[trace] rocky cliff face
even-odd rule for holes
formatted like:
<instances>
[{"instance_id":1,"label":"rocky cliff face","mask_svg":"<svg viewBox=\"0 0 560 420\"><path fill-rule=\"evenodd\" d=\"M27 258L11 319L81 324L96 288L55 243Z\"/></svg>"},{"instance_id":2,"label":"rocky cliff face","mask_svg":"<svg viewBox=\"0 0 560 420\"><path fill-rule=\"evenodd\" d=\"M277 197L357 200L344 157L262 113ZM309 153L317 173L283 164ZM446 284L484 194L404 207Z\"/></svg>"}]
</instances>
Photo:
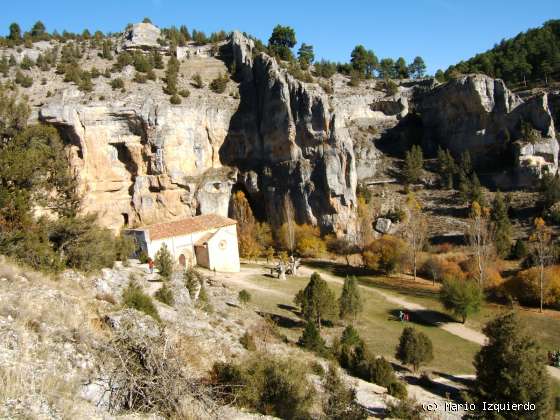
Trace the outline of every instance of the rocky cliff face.
<instances>
[{"instance_id":1,"label":"rocky cliff face","mask_svg":"<svg viewBox=\"0 0 560 420\"><path fill-rule=\"evenodd\" d=\"M468 75L449 82L416 96L416 108L419 112L423 123L425 144L432 147L439 145L449 149L457 156L467 149L477 164L494 169L501 164L508 161L507 155L512 154L518 178L513 183L519 185L529 183L544 170L555 172L558 168L558 144L556 140L554 121L552 117L547 94L541 94L524 101L508 90L503 81L493 79L484 75ZM532 131L533 141L528 141L526 130Z\"/></svg>"},{"instance_id":2,"label":"rocky cliff face","mask_svg":"<svg viewBox=\"0 0 560 420\"><path fill-rule=\"evenodd\" d=\"M43 107L40 111L40 119L57 126L68 143L72 165L79 178L84 198L84 210L98 212L102 222L115 229L119 228L126 222L133 224L149 223L161 220L212 212L227 215L230 191L235 177L235 171L220 164L219 151L228 131L228 127L234 108L199 102L183 106L175 107L149 97L138 103L84 104L79 103L79 93L73 96L67 94L60 100Z\"/></svg>"},{"instance_id":3,"label":"rocky cliff face","mask_svg":"<svg viewBox=\"0 0 560 420\"><path fill-rule=\"evenodd\" d=\"M223 162L241 168L240 179L248 193L264 199L266 215L274 224L282 223L285 218L283 209L287 200L293 203L297 222L318 225L326 231L348 232L353 230L356 183L357 179L352 141L345 126L337 123L337 116L329 110L329 100L319 87L305 84L295 79L272 58L262 53L254 57L253 42L238 33L234 33L231 42L232 51L240 79L241 105L231 124L230 132L220 152Z\"/></svg>"},{"instance_id":4,"label":"rocky cliff face","mask_svg":"<svg viewBox=\"0 0 560 420\"><path fill-rule=\"evenodd\" d=\"M258 216L278 225L285 220L284 204L292 202L297 222L318 225L325 232L352 233L354 229L356 183L377 178L384 155L378 148L379 141L409 143L423 138L425 148L435 150L439 144L457 155L466 150L482 165L510 159L517 172L507 180L514 185L527 185L545 169L555 172L558 166L558 153L553 114L558 118L559 96L542 94L524 101L507 90L503 82L480 75L469 75L439 86L429 81L401 83L396 92L388 92L382 81L365 81L360 88L349 87L345 76L336 75L330 80L332 92L328 93L319 84L300 82L268 55L255 52L253 40L235 31L225 49L235 62L236 74L225 94L216 94L207 89L195 89L182 105L171 105L157 81L142 85L132 82L134 71L129 65L121 74L130 89L123 93L111 91L107 84L96 84L97 100L73 88L61 89L40 108L39 118L58 127L67 144L73 167L81 182L85 210L99 213L102 223L117 230L126 223L138 225L203 213L227 214L232 189L243 189ZM219 59L191 57L182 68L180 82L186 88L189 75L211 67L216 75L227 69ZM523 129L528 123L536 135L533 142L525 142ZM43 92L33 87L31 97L44 101Z\"/></svg>"}]
</instances>

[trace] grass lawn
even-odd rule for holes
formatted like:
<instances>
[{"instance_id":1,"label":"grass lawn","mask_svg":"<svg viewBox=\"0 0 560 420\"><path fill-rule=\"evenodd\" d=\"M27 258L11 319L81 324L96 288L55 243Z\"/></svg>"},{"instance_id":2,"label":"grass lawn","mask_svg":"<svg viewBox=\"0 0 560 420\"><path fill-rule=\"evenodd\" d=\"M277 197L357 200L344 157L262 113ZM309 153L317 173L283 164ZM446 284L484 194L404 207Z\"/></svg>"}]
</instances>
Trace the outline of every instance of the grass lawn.
<instances>
[{"instance_id":1,"label":"grass lawn","mask_svg":"<svg viewBox=\"0 0 560 420\"><path fill-rule=\"evenodd\" d=\"M263 275L254 275L248 279L256 287L252 288L244 286L252 295L252 304L258 310L272 315L284 334L294 342L301 334L303 323L299 318L293 305L293 296L308 283L308 277L289 278L283 282ZM395 319L395 313L399 308L390 303L373 291L364 290L362 294L364 305L364 310L356 325L362 337L373 352L394 361L394 352L403 328L404 324ZM474 372L472 364L473 357L480 346L455 336L436 327L414 324L417 328L429 336L434 346L434 361L426 369L454 374L465 374ZM340 323L331 328L323 328L323 335L328 338L339 336L343 327ZM342 286L330 283L330 285L338 298Z\"/></svg>"},{"instance_id":2,"label":"grass lawn","mask_svg":"<svg viewBox=\"0 0 560 420\"><path fill-rule=\"evenodd\" d=\"M411 278L405 278L364 275L356 276L362 285L374 287L401 296L411 302L417 303L433 310L445 313L445 309L438 299L439 284L433 286L431 282L421 280L415 281ZM539 341L544 351L555 349L560 349L560 311L546 310L544 315L533 308L518 307L518 313L533 337ZM481 331L485 324L499 314L510 309L506 306L493 303L485 303L480 312L467 319L466 325L476 330ZM334 275L343 276L342 267L333 265L323 265L318 271L324 270Z\"/></svg>"}]
</instances>

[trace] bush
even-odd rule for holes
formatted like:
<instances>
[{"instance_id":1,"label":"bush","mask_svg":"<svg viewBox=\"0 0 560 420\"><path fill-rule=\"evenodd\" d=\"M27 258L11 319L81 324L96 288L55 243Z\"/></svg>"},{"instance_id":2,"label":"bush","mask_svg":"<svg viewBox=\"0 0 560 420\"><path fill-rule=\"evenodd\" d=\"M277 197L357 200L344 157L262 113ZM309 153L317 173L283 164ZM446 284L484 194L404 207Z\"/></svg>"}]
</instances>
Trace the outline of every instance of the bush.
<instances>
[{"instance_id":1,"label":"bush","mask_svg":"<svg viewBox=\"0 0 560 420\"><path fill-rule=\"evenodd\" d=\"M308 418L314 395L314 386L307 380L308 369L305 364L296 359L286 358L277 358L267 355L255 355L239 365L234 365L223 363L215 363L212 372L212 377L217 385L223 386L225 391L229 391L233 401L240 406L255 410L263 414L288 419Z\"/></svg>"},{"instance_id":2,"label":"bush","mask_svg":"<svg viewBox=\"0 0 560 420\"><path fill-rule=\"evenodd\" d=\"M200 89L204 87L204 84L201 77L199 73L195 73L193 77L193 81L192 84L195 88Z\"/></svg>"},{"instance_id":3,"label":"bush","mask_svg":"<svg viewBox=\"0 0 560 420\"><path fill-rule=\"evenodd\" d=\"M173 260L171 255L165 243L160 248L157 252L154 260L155 266L158 269L159 273L164 280L168 280L171 276L173 269Z\"/></svg>"},{"instance_id":4,"label":"bush","mask_svg":"<svg viewBox=\"0 0 560 420\"><path fill-rule=\"evenodd\" d=\"M439 256L430 256L420 267L419 272L422 276L435 282L442 282L449 279L465 279L466 276L459 265L454 261L449 260Z\"/></svg>"},{"instance_id":5,"label":"bush","mask_svg":"<svg viewBox=\"0 0 560 420\"><path fill-rule=\"evenodd\" d=\"M174 297L172 289L166 284L163 284L157 291L154 296L157 300L170 306L173 306L175 301L174 302Z\"/></svg>"},{"instance_id":6,"label":"bush","mask_svg":"<svg viewBox=\"0 0 560 420\"><path fill-rule=\"evenodd\" d=\"M160 323L161 320L157 310L152 301L151 297L143 292L141 287L132 281L128 285L123 291L122 302L125 307L133 308L146 314L150 316Z\"/></svg>"},{"instance_id":7,"label":"bush","mask_svg":"<svg viewBox=\"0 0 560 420\"><path fill-rule=\"evenodd\" d=\"M195 299L195 297L200 297L200 293L202 286L204 282L204 278L200 272L194 268L190 267L184 271L183 277L185 286L189 292L191 299ZM199 295L196 296L197 292Z\"/></svg>"},{"instance_id":8,"label":"bush","mask_svg":"<svg viewBox=\"0 0 560 420\"><path fill-rule=\"evenodd\" d=\"M433 346L431 340L426 335L421 332L419 332L413 327L405 327L399 341L396 352L396 358L404 364L411 364L416 372L420 365L429 362L433 359Z\"/></svg>"},{"instance_id":9,"label":"bush","mask_svg":"<svg viewBox=\"0 0 560 420\"><path fill-rule=\"evenodd\" d=\"M115 239L115 259L119 261L125 261L129 259L132 255L136 249L136 244L135 239L127 235L121 234Z\"/></svg>"},{"instance_id":10,"label":"bush","mask_svg":"<svg viewBox=\"0 0 560 420\"><path fill-rule=\"evenodd\" d=\"M256 349L256 344L253 335L248 332L245 332L243 336L240 338L240 342L245 349L249 351L255 351Z\"/></svg>"},{"instance_id":11,"label":"bush","mask_svg":"<svg viewBox=\"0 0 560 420\"><path fill-rule=\"evenodd\" d=\"M134 82L143 84L146 83L147 79L147 76L144 74L137 72L134 77L133 80Z\"/></svg>"},{"instance_id":12,"label":"bush","mask_svg":"<svg viewBox=\"0 0 560 420\"><path fill-rule=\"evenodd\" d=\"M188 98L190 95L190 91L187 89L181 89L183 90L179 90L178 94L182 97L184 98Z\"/></svg>"},{"instance_id":13,"label":"bush","mask_svg":"<svg viewBox=\"0 0 560 420\"><path fill-rule=\"evenodd\" d=\"M388 393L392 396L401 400L407 398L408 394L406 386L402 381L395 380L395 381L390 383L387 387Z\"/></svg>"},{"instance_id":14,"label":"bush","mask_svg":"<svg viewBox=\"0 0 560 420\"><path fill-rule=\"evenodd\" d=\"M16 73L15 78L15 82L25 88L31 87L33 83L33 79L29 76L24 75L19 69Z\"/></svg>"},{"instance_id":15,"label":"bush","mask_svg":"<svg viewBox=\"0 0 560 420\"><path fill-rule=\"evenodd\" d=\"M384 387L388 387L397 381L394 371L391 365L387 360L382 357L378 358L373 358L368 362L367 371L368 369L367 380Z\"/></svg>"},{"instance_id":16,"label":"bush","mask_svg":"<svg viewBox=\"0 0 560 420\"><path fill-rule=\"evenodd\" d=\"M323 385L326 395L323 404L323 411L327 419L364 420L368 418L367 411L356 402L356 391L352 388L347 387L344 382L340 377L338 370L335 366L331 365L328 370L324 378Z\"/></svg>"},{"instance_id":17,"label":"bush","mask_svg":"<svg viewBox=\"0 0 560 420\"><path fill-rule=\"evenodd\" d=\"M182 103L182 102L181 98L177 95L172 95L170 98L170 103L174 105L178 105Z\"/></svg>"},{"instance_id":18,"label":"bush","mask_svg":"<svg viewBox=\"0 0 560 420\"><path fill-rule=\"evenodd\" d=\"M516 259L522 260L522 259L526 258L529 252L527 245L527 244L524 240L520 239L518 239L512 249L512 257Z\"/></svg>"},{"instance_id":19,"label":"bush","mask_svg":"<svg viewBox=\"0 0 560 420\"><path fill-rule=\"evenodd\" d=\"M536 267L525 270L519 272L504 284L504 288L508 292L523 304L528 305L538 306L540 302L540 269ZM553 307L560 307L560 265L553 265L545 268L543 304Z\"/></svg>"},{"instance_id":20,"label":"bush","mask_svg":"<svg viewBox=\"0 0 560 420\"><path fill-rule=\"evenodd\" d=\"M111 80L110 84L113 90L122 89L124 89L124 81L120 78L116 78Z\"/></svg>"},{"instance_id":21,"label":"bush","mask_svg":"<svg viewBox=\"0 0 560 420\"><path fill-rule=\"evenodd\" d=\"M388 404L388 414L390 418L412 420L421 420L425 418L425 412L421 405L414 400L408 399L403 399L396 402Z\"/></svg>"},{"instance_id":22,"label":"bush","mask_svg":"<svg viewBox=\"0 0 560 420\"><path fill-rule=\"evenodd\" d=\"M229 78L227 74L220 74L219 76L212 80L209 86L212 91L220 94L224 92L226 88L229 81Z\"/></svg>"},{"instance_id":23,"label":"bush","mask_svg":"<svg viewBox=\"0 0 560 420\"><path fill-rule=\"evenodd\" d=\"M319 237L311 236L301 237L297 242L296 250L301 257L316 258L325 255L327 250L325 242Z\"/></svg>"},{"instance_id":24,"label":"bush","mask_svg":"<svg viewBox=\"0 0 560 420\"><path fill-rule=\"evenodd\" d=\"M368 268L390 274L402 269L407 257L407 245L400 239L390 235L384 235L384 236L371 242L370 244L366 246L364 253L364 260Z\"/></svg>"},{"instance_id":25,"label":"bush","mask_svg":"<svg viewBox=\"0 0 560 420\"><path fill-rule=\"evenodd\" d=\"M317 353L318 354L324 354L326 349L325 342L321 336L319 331L314 322L308 322L301 336L298 341L298 345L306 349Z\"/></svg>"},{"instance_id":26,"label":"bush","mask_svg":"<svg viewBox=\"0 0 560 420\"><path fill-rule=\"evenodd\" d=\"M462 280L446 279L443 284L440 290L440 300L446 309L455 315L460 317L464 324L469 315L479 312L483 301L483 293L474 280Z\"/></svg>"},{"instance_id":27,"label":"bush","mask_svg":"<svg viewBox=\"0 0 560 420\"><path fill-rule=\"evenodd\" d=\"M250 302L251 298L251 296L249 292L245 290L241 290L238 295L239 302L243 304L244 305Z\"/></svg>"}]
</instances>

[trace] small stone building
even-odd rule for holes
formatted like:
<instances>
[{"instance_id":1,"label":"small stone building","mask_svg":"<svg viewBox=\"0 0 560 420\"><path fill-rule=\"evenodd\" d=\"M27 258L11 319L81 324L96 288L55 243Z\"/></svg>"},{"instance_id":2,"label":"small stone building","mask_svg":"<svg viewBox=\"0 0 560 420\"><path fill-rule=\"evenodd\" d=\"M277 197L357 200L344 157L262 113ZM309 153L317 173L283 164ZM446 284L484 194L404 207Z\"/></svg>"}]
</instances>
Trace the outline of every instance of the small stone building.
<instances>
[{"instance_id":1,"label":"small stone building","mask_svg":"<svg viewBox=\"0 0 560 420\"><path fill-rule=\"evenodd\" d=\"M197 265L220 272L240 272L240 266L236 225L237 221L214 214L206 214L176 221L151 225L143 228L129 229L127 233L134 236L140 249L148 254L153 260L161 246L165 244L175 259L181 266L186 267Z\"/></svg>"}]
</instances>

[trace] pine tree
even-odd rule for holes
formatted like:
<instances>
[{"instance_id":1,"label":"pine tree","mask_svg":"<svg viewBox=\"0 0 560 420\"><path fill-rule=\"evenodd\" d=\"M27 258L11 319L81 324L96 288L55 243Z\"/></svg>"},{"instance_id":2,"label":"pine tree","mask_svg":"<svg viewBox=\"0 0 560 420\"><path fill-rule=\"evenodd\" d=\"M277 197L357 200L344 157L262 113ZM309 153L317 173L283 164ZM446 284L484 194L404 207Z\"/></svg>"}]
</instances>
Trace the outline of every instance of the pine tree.
<instances>
[{"instance_id":1,"label":"pine tree","mask_svg":"<svg viewBox=\"0 0 560 420\"><path fill-rule=\"evenodd\" d=\"M345 279L341 295L339 299L339 314L340 318L344 319L349 317L355 319L362 310L363 308L356 278L352 276Z\"/></svg>"},{"instance_id":2,"label":"pine tree","mask_svg":"<svg viewBox=\"0 0 560 420\"><path fill-rule=\"evenodd\" d=\"M300 306L303 316L307 321L314 322L320 330L322 321L326 319L332 319L336 317L337 313L337 303L335 299L334 294L329 288L325 280L322 279L318 273L313 273L307 286L298 292L293 301Z\"/></svg>"},{"instance_id":3,"label":"pine tree","mask_svg":"<svg viewBox=\"0 0 560 420\"><path fill-rule=\"evenodd\" d=\"M454 177L457 173L458 169L456 164L449 150L444 150L439 146L437 153L438 168L438 172L440 176L440 181L443 186L448 189L453 189L453 185Z\"/></svg>"},{"instance_id":4,"label":"pine tree","mask_svg":"<svg viewBox=\"0 0 560 420\"><path fill-rule=\"evenodd\" d=\"M512 239L511 240L512 230L511 223L508 214L508 207L504 199L502 194L498 191L495 196L491 216L494 226L494 238L498 255L505 257L509 255L511 251L511 247Z\"/></svg>"},{"instance_id":5,"label":"pine tree","mask_svg":"<svg viewBox=\"0 0 560 420\"><path fill-rule=\"evenodd\" d=\"M413 366L414 371L417 371L420 365L430 362L433 358L433 346L431 340L426 335L421 332L419 332L413 327L405 327L399 341L396 352L396 358L404 364L409 364Z\"/></svg>"},{"instance_id":6,"label":"pine tree","mask_svg":"<svg viewBox=\"0 0 560 420\"><path fill-rule=\"evenodd\" d=\"M298 341L298 345L308 350L315 352L319 354L324 353L326 347L325 342L321 336L320 332L314 322L307 322L306 326L301 336Z\"/></svg>"},{"instance_id":7,"label":"pine tree","mask_svg":"<svg viewBox=\"0 0 560 420\"><path fill-rule=\"evenodd\" d=\"M160 274L165 280L169 280L171 276L173 269L173 259L168 249L166 244L163 244L160 248L156 254L155 259L155 265L158 270Z\"/></svg>"},{"instance_id":8,"label":"pine tree","mask_svg":"<svg viewBox=\"0 0 560 420\"><path fill-rule=\"evenodd\" d=\"M418 145L413 145L410 150L406 152L405 157L405 163L403 172L405 181L407 184L411 184L416 183L420 181L422 175L423 161L423 155L422 148Z\"/></svg>"},{"instance_id":9,"label":"pine tree","mask_svg":"<svg viewBox=\"0 0 560 420\"><path fill-rule=\"evenodd\" d=\"M519 317L515 313L511 312L499 316L487 324L483 331L488 338L488 342L475 357L476 380L471 389L471 394L478 407L482 407L482 402L493 403L530 403L535 404L535 410L505 411L500 411L500 418L509 419L547 419L552 414L550 380L546 370L546 361L543 353L534 339L520 324Z\"/></svg>"},{"instance_id":10,"label":"pine tree","mask_svg":"<svg viewBox=\"0 0 560 420\"><path fill-rule=\"evenodd\" d=\"M426 65L422 57L418 56L416 56L413 61L409 66L408 70L410 74L413 78L418 79L423 77L426 71Z\"/></svg>"},{"instance_id":11,"label":"pine tree","mask_svg":"<svg viewBox=\"0 0 560 420\"><path fill-rule=\"evenodd\" d=\"M276 55L282 60L289 61L292 57L291 47L292 49L297 42L295 32L292 28L288 26L276 25L274 28L270 38L269 39L269 50Z\"/></svg>"},{"instance_id":12,"label":"pine tree","mask_svg":"<svg viewBox=\"0 0 560 420\"><path fill-rule=\"evenodd\" d=\"M300 64L301 68L306 69L314 62L315 58L313 46L303 42L298 51L298 60Z\"/></svg>"}]
</instances>

